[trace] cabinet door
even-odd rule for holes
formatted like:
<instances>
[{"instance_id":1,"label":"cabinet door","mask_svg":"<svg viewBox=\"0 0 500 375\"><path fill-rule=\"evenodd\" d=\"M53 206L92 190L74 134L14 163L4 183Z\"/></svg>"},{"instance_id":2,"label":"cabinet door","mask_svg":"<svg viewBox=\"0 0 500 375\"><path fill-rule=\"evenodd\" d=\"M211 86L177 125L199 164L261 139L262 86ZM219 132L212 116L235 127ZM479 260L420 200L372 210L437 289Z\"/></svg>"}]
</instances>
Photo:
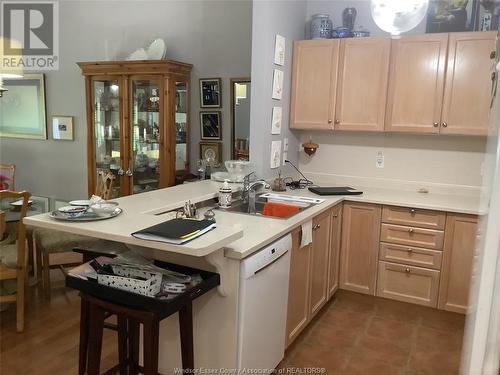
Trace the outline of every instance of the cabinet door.
<instances>
[{"instance_id":1,"label":"cabinet door","mask_svg":"<svg viewBox=\"0 0 500 375\"><path fill-rule=\"evenodd\" d=\"M292 74L291 112L290 127L298 129L333 129L333 119L335 104L337 73L340 40L307 40L294 42L294 48Z\"/></svg>"},{"instance_id":2,"label":"cabinet door","mask_svg":"<svg viewBox=\"0 0 500 375\"><path fill-rule=\"evenodd\" d=\"M495 44L496 32L469 32L465 33L450 33L449 42L448 59L443 109L441 133L456 134L487 135L490 123L491 77L492 60L490 58L490 53L495 50Z\"/></svg>"},{"instance_id":3,"label":"cabinet door","mask_svg":"<svg viewBox=\"0 0 500 375\"><path fill-rule=\"evenodd\" d=\"M330 241L330 211L327 211L313 218L313 240L311 258L311 280L310 319L314 316L327 301L328 264Z\"/></svg>"},{"instance_id":4,"label":"cabinet door","mask_svg":"<svg viewBox=\"0 0 500 375\"><path fill-rule=\"evenodd\" d=\"M289 283L288 308L287 315L286 338L286 346L290 345L305 327L309 320L309 303L310 281L310 263L311 245L302 248L300 247L301 239L301 229L299 228L292 232L292 244L290 270Z\"/></svg>"},{"instance_id":5,"label":"cabinet door","mask_svg":"<svg viewBox=\"0 0 500 375\"><path fill-rule=\"evenodd\" d=\"M343 211L342 238L341 254L340 277L340 288L373 295L375 294L376 275L381 215L381 208L379 205L355 203L345 203Z\"/></svg>"},{"instance_id":6,"label":"cabinet door","mask_svg":"<svg viewBox=\"0 0 500 375\"><path fill-rule=\"evenodd\" d=\"M472 272L472 268L478 227L478 217L469 215L448 214L446 224L445 237L445 241L443 253L443 261L440 284L438 308L459 313L466 313L468 306L469 291Z\"/></svg>"},{"instance_id":7,"label":"cabinet door","mask_svg":"<svg viewBox=\"0 0 500 375\"><path fill-rule=\"evenodd\" d=\"M163 143L166 131L164 117L165 116L163 94L163 78L157 77L146 77L132 77L130 84L131 105L130 139L130 155L127 169L125 173L129 178L131 192L135 194L152 190L169 185L164 180L168 180L169 166L165 163Z\"/></svg>"},{"instance_id":8,"label":"cabinet door","mask_svg":"<svg viewBox=\"0 0 500 375\"><path fill-rule=\"evenodd\" d=\"M337 96L334 128L340 130L383 131L385 114L389 65L390 47L390 38L348 38L341 40L340 49L339 76L337 88ZM369 69L366 67L369 62Z\"/></svg>"},{"instance_id":9,"label":"cabinet door","mask_svg":"<svg viewBox=\"0 0 500 375\"><path fill-rule=\"evenodd\" d=\"M392 45L387 108L386 115L385 129L390 131L426 133L438 133L441 116L443 97L446 58L448 38L448 34L427 34L415 36L404 36L399 39L392 40Z\"/></svg>"},{"instance_id":10,"label":"cabinet door","mask_svg":"<svg viewBox=\"0 0 500 375\"><path fill-rule=\"evenodd\" d=\"M92 128L88 132L88 154L89 176L88 188L89 196L95 193L97 170L108 170L115 174L112 191L113 198L130 194L123 171L126 161L128 148L125 143L124 116L124 85L122 79L114 79L94 77L87 79L87 91L91 97L87 97L87 104L91 102L88 115Z\"/></svg>"},{"instance_id":11,"label":"cabinet door","mask_svg":"<svg viewBox=\"0 0 500 375\"><path fill-rule=\"evenodd\" d=\"M342 219L342 204L339 204L332 209L331 214L331 223L330 246L329 260L328 281L328 299L332 297L337 290L339 286L339 267L340 253L341 241Z\"/></svg>"}]
</instances>

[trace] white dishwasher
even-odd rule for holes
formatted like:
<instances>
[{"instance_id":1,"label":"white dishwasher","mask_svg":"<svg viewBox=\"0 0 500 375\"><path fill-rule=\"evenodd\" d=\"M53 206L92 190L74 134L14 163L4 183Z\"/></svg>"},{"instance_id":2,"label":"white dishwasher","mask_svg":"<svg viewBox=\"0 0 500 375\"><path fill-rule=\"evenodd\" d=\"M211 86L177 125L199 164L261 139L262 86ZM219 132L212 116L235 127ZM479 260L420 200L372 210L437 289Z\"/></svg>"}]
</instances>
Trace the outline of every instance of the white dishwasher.
<instances>
[{"instance_id":1,"label":"white dishwasher","mask_svg":"<svg viewBox=\"0 0 500 375\"><path fill-rule=\"evenodd\" d=\"M271 371L277 366L284 356L286 328L290 259L292 242L291 235L287 235L242 261L240 267L238 341L238 368L266 370Z\"/></svg>"}]
</instances>

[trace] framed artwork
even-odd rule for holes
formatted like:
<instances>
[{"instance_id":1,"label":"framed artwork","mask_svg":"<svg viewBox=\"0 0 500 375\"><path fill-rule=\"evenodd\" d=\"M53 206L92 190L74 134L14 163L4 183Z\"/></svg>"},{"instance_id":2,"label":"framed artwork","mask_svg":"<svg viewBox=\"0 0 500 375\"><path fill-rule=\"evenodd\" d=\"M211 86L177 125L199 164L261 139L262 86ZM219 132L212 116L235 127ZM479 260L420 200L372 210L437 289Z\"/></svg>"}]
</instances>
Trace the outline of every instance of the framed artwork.
<instances>
[{"instance_id":1,"label":"framed artwork","mask_svg":"<svg viewBox=\"0 0 500 375\"><path fill-rule=\"evenodd\" d=\"M4 93L0 101L0 136L7 137L33 139L47 139L46 116L45 89L44 74L25 74L23 78L15 79L3 79L4 86L8 91Z\"/></svg>"},{"instance_id":2,"label":"framed artwork","mask_svg":"<svg viewBox=\"0 0 500 375\"><path fill-rule=\"evenodd\" d=\"M282 107L273 107L272 112L272 125L271 134L276 135L281 133L282 115Z\"/></svg>"},{"instance_id":3,"label":"framed artwork","mask_svg":"<svg viewBox=\"0 0 500 375\"><path fill-rule=\"evenodd\" d=\"M278 65L283 66L285 63L285 37L281 36L282 35L277 34L275 38L274 63Z\"/></svg>"},{"instance_id":4,"label":"framed artwork","mask_svg":"<svg viewBox=\"0 0 500 375\"><path fill-rule=\"evenodd\" d=\"M200 111L200 129L201 139L206 140L222 140L221 117L221 112L219 111L210 112L206 111Z\"/></svg>"},{"instance_id":5,"label":"framed artwork","mask_svg":"<svg viewBox=\"0 0 500 375\"><path fill-rule=\"evenodd\" d=\"M426 29L426 33L438 33L453 32L474 31L479 29L479 0L430 0L427 14Z\"/></svg>"},{"instance_id":6,"label":"framed artwork","mask_svg":"<svg viewBox=\"0 0 500 375\"><path fill-rule=\"evenodd\" d=\"M283 91L283 85L284 75L283 71L282 71L278 69L274 69L273 80L273 87L272 98L275 99L280 100L282 99Z\"/></svg>"},{"instance_id":7,"label":"framed artwork","mask_svg":"<svg viewBox=\"0 0 500 375\"><path fill-rule=\"evenodd\" d=\"M60 116L52 116L52 138L55 140L66 140L73 141L74 139L73 116Z\"/></svg>"},{"instance_id":8,"label":"framed artwork","mask_svg":"<svg viewBox=\"0 0 500 375\"><path fill-rule=\"evenodd\" d=\"M212 142L200 142L200 159L209 161L213 165L217 165L221 163L222 159L222 143Z\"/></svg>"},{"instance_id":9,"label":"framed artwork","mask_svg":"<svg viewBox=\"0 0 500 375\"><path fill-rule=\"evenodd\" d=\"M203 78L199 80L200 86L200 107L205 108L219 108L222 106L221 101L222 94L221 89L221 78Z\"/></svg>"},{"instance_id":10,"label":"framed artwork","mask_svg":"<svg viewBox=\"0 0 500 375\"><path fill-rule=\"evenodd\" d=\"M49 203L50 201L48 197L38 196L32 195L29 199L33 201L33 204L37 205L40 210L44 213L49 211L50 208Z\"/></svg>"}]
</instances>

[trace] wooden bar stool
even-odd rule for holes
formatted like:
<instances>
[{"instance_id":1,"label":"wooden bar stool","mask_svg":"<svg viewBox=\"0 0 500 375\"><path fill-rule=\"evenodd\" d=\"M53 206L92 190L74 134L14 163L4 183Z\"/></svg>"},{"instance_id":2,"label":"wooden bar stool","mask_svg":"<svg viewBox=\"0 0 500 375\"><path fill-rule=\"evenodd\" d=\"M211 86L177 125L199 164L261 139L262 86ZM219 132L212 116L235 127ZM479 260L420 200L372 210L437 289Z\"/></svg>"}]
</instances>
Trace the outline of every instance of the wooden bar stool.
<instances>
[{"instance_id":1,"label":"wooden bar stool","mask_svg":"<svg viewBox=\"0 0 500 375\"><path fill-rule=\"evenodd\" d=\"M159 322L166 317L156 311L140 310L116 304L82 293L81 297L84 308L81 324L81 330L80 345L88 345L87 362L87 375L98 375L100 370L100 362L104 321L107 313L117 314L118 323L118 342L119 364L108 370L106 374L118 373L123 374L135 374L142 373L146 375L158 375L159 337ZM181 342L182 367L185 372L194 368L193 337L192 303L188 303L182 306L179 311L179 323ZM139 334L140 324L143 324L143 366L139 366Z\"/></svg>"}]
</instances>

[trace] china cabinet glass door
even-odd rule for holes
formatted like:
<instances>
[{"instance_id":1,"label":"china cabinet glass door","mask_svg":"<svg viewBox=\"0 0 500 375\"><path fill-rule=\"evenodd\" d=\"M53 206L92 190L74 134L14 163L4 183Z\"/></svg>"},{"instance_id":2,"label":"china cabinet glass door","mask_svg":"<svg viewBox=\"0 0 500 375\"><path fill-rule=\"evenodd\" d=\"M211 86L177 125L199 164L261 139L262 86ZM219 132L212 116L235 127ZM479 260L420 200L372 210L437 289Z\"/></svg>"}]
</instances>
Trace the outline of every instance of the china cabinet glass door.
<instances>
[{"instance_id":1,"label":"china cabinet glass door","mask_svg":"<svg viewBox=\"0 0 500 375\"><path fill-rule=\"evenodd\" d=\"M184 81L177 81L175 84L175 172L183 172L187 170L189 166L188 165L189 160L187 143L188 135L188 115L189 111L188 104L188 83Z\"/></svg>"},{"instance_id":2,"label":"china cabinet glass door","mask_svg":"<svg viewBox=\"0 0 500 375\"><path fill-rule=\"evenodd\" d=\"M157 189L160 183L160 141L163 118L162 112L162 108L161 81L153 79L133 79L131 82L131 104L132 120L130 125L131 129L131 159L129 162L129 168L125 173L132 178L132 193L139 193Z\"/></svg>"},{"instance_id":3,"label":"china cabinet glass door","mask_svg":"<svg viewBox=\"0 0 500 375\"><path fill-rule=\"evenodd\" d=\"M120 81L116 80L100 80L96 79L92 81L93 89L93 97L94 101L93 106L94 116L95 146L95 161L96 173L100 170L110 171L114 173L116 177L113 186L112 197L118 197L123 194L121 193L122 185L120 177L123 173L121 162L121 130L120 93Z\"/></svg>"}]
</instances>

